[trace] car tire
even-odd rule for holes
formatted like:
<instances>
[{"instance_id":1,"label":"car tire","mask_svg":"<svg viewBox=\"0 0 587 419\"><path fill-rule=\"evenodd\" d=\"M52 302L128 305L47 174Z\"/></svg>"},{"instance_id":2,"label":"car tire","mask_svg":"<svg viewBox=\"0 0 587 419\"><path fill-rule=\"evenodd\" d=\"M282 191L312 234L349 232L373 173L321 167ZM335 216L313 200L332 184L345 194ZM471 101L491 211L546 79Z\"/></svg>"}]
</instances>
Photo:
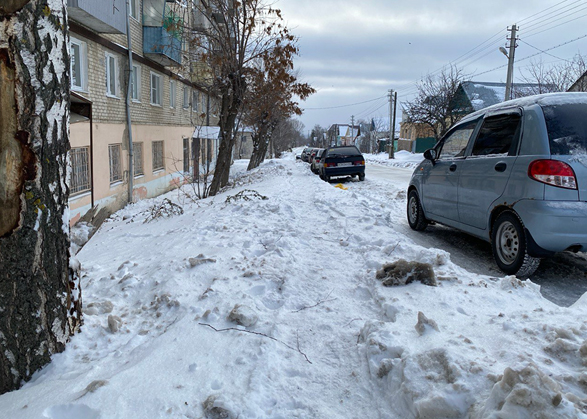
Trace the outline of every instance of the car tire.
<instances>
[{"instance_id":1,"label":"car tire","mask_svg":"<svg viewBox=\"0 0 587 419\"><path fill-rule=\"evenodd\" d=\"M408 222L410 226L413 230L419 231L423 231L427 226L429 222L425 217L423 211L417 191L414 189L409 192L407 204L407 214Z\"/></svg>"},{"instance_id":2,"label":"car tire","mask_svg":"<svg viewBox=\"0 0 587 419\"><path fill-rule=\"evenodd\" d=\"M359 181L364 181L365 179L365 173L359 173L358 178L359 176Z\"/></svg>"},{"instance_id":3,"label":"car tire","mask_svg":"<svg viewBox=\"0 0 587 419\"><path fill-rule=\"evenodd\" d=\"M534 273L540 264L541 259L529 255L527 251L527 239L525 230L519 217L514 212L506 211L499 215L494 224L492 229L491 240L492 249L495 261L498 266L504 273L525 279Z\"/></svg>"}]
</instances>

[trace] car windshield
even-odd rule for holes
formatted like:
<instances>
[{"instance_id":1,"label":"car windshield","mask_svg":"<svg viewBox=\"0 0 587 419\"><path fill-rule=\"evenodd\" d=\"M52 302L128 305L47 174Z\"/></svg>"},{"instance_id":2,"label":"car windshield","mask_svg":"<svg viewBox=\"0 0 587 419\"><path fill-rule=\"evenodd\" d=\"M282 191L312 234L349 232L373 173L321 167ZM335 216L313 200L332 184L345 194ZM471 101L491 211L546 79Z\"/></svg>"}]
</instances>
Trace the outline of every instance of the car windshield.
<instances>
[{"instance_id":1,"label":"car windshield","mask_svg":"<svg viewBox=\"0 0 587 419\"><path fill-rule=\"evenodd\" d=\"M328 157L353 156L359 156L361 155L357 148L353 147L339 147L341 148L332 149L328 151Z\"/></svg>"},{"instance_id":2,"label":"car windshield","mask_svg":"<svg viewBox=\"0 0 587 419\"><path fill-rule=\"evenodd\" d=\"M587 104L583 103L571 103L559 105L542 106L546 122L551 150L551 154L556 155L572 155L587 154L587 117Z\"/></svg>"}]
</instances>

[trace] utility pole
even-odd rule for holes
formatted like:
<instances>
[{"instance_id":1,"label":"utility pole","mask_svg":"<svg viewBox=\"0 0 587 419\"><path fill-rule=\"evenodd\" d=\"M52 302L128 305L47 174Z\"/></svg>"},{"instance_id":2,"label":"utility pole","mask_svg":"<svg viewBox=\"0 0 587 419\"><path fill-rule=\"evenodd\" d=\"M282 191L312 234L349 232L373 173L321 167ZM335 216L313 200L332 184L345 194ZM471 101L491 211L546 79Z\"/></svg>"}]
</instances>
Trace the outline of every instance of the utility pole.
<instances>
[{"instance_id":1,"label":"utility pole","mask_svg":"<svg viewBox=\"0 0 587 419\"><path fill-rule=\"evenodd\" d=\"M351 137L352 145L354 145L354 115L352 115L351 118L351 134L350 132Z\"/></svg>"},{"instance_id":2,"label":"utility pole","mask_svg":"<svg viewBox=\"0 0 587 419\"><path fill-rule=\"evenodd\" d=\"M389 159L394 159L394 152L395 120L394 90L389 90ZM395 94L395 98L397 98L397 91Z\"/></svg>"},{"instance_id":3,"label":"utility pole","mask_svg":"<svg viewBox=\"0 0 587 419\"><path fill-rule=\"evenodd\" d=\"M506 85L505 99L506 101L511 99L513 80L514 59L517 37L516 35L518 27L514 24L508 31L512 32L510 37L506 39L510 41L508 58L508 65Z\"/></svg>"}]
</instances>

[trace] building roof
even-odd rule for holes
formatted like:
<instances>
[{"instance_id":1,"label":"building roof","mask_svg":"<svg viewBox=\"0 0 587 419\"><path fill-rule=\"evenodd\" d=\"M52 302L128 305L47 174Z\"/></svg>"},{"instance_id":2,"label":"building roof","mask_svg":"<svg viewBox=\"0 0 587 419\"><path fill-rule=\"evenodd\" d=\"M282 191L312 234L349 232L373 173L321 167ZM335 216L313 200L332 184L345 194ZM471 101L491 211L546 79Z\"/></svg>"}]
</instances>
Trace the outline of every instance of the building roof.
<instances>
[{"instance_id":1,"label":"building roof","mask_svg":"<svg viewBox=\"0 0 587 419\"><path fill-rule=\"evenodd\" d=\"M467 81L462 83L460 86L470 104L470 109L467 109L468 112L476 111L505 101L506 83L484 82ZM535 89L541 86L537 84L514 83L513 87L516 91L521 92L528 91L528 95L534 94ZM468 104L464 104L466 109Z\"/></svg>"},{"instance_id":2,"label":"building roof","mask_svg":"<svg viewBox=\"0 0 587 419\"><path fill-rule=\"evenodd\" d=\"M193 138L206 139L218 139L219 137L220 131L220 127L214 126L202 126L200 127L196 127L196 128L192 136Z\"/></svg>"}]
</instances>

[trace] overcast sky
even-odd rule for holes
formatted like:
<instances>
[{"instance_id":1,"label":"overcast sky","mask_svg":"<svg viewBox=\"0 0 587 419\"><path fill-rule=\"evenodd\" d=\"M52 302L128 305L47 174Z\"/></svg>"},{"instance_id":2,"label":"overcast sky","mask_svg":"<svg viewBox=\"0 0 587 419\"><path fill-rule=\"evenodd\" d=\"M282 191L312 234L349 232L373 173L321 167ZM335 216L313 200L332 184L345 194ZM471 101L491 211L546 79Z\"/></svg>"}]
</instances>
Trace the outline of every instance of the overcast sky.
<instances>
[{"instance_id":1,"label":"overcast sky","mask_svg":"<svg viewBox=\"0 0 587 419\"><path fill-rule=\"evenodd\" d=\"M292 32L299 37L300 57L295 61L302 80L311 84L318 92L301 105L306 110L301 118L307 132L316 124L327 127L334 123L350 123L353 114L355 119L388 118L387 91L391 89L397 90L400 103L413 97L416 82L429 73L434 72L453 61L476 81L505 82L507 67L481 74L502 65L507 66L507 59L497 48L506 45L507 28L516 23L519 27L519 42L515 53L516 63L514 81L519 81L534 59L548 63L564 63L578 53L587 54L587 0L354 0L278 0L274 7L281 9L283 16ZM586 37L540 54L540 52L581 37ZM370 101L354 106L340 106ZM536 57L523 59L537 53Z\"/></svg>"}]
</instances>

